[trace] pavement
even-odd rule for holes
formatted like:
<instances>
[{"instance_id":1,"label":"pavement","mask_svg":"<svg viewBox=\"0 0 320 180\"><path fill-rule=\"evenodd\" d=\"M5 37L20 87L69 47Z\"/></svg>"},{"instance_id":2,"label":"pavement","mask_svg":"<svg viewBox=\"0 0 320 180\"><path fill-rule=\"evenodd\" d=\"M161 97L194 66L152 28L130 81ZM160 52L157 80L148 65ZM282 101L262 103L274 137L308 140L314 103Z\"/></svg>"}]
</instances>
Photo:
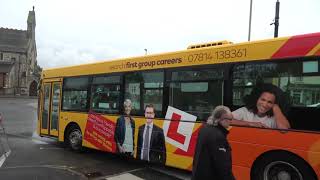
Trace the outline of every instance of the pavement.
<instances>
[{"instance_id":1,"label":"pavement","mask_svg":"<svg viewBox=\"0 0 320 180\"><path fill-rule=\"evenodd\" d=\"M9 180L16 180L20 179L27 180L61 180L65 179L72 180L85 180L89 179L82 174L72 170L66 167L42 166L29 166L21 167L17 167L1 168L0 171L0 177L4 177Z\"/></svg>"}]
</instances>

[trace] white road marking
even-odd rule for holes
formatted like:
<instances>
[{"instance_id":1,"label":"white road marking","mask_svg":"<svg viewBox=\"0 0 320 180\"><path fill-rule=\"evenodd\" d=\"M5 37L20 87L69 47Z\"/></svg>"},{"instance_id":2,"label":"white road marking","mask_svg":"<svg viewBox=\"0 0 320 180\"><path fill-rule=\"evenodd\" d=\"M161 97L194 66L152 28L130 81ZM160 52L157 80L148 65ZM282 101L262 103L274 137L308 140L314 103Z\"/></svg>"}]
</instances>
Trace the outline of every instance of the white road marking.
<instances>
[{"instance_id":1,"label":"white road marking","mask_svg":"<svg viewBox=\"0 0 320 180\"><path fill-rule=\"evenodd\" d=\"M38 104L36 103L28 103L27 106L32 106L30 107L37 108L38 106Z\"/></svg>"},{"instance_id":2,"label":"white road marking","mask_svg":"<svg viewBox=\"0 0 320 180\"><path fill-rule=\"evenodd\" d=\"M62 149L64 148L54 147L41 147L38 149L42 150L51 149Z\"/></svg>"},{"instance_id":3,"label":"white road marking","mask_svg":"<svg viewBox=\"0 0 320 180\"><path fill-rule=\"evenodd\" d=\"M189 180L191 180L191 173L189 173L186 171L179 171L172 169L160 167L152 167L150 168L161 173L174 177L178 179Z\"/></svg>"},{"instance_id":4,"label":"white road marking","mask_svg":"<svg viewBox=\"0 0 320 180\"><path fill-rule=\"evenodd\" d=\"M11 152L11 150L10 150L4 154L0 157L0 166L1 168L4 163L7 157L9 157L9 156Z\"/></svg>"},{"instance_id":5,"label":"white road marking","mask_svg":"<svg viewBox=\"0 0 320 180\"><path fill-rule=\"evenodd\" d=\"M138 171L145 169L146 168L136 168L138 169L134 169L122 172L118 174L110 175L102 177L99 177L99 179L114 180L121 180L119 179L111 179L114 177L124 177L120 175L126 174L130 174L129 176L131 177L130 175L135 176L131 174L129 173L133 172ZM127 177L129 178L129 180L133 179L134 180L144 180L136 176L132 178ZM125 177L124 179L126 179ZM126 178L126 175L125 176ZM137 179L138 178L140 179Z\"/></svg>"},{"instance_id":6,"label":"white road marking","mask_svg":"<svg viewBox=\"0 0 320 180\"><path fill-rule=\"evenodd\" d=\"M145 180L141 178L136 176L129 173L124 173L126 174L123 174L107 178L105 179L108 180Z\"/></svg>"},{"instance_id":7,"label":"white road marking","mask_svg":"<svg viewBox=\"0 0 320 180\"><path fill-rule=\"evenodd\" d=\"M36 144L49 144L47 143L46 142L34 139L31 140Z\"/></svg>"}]
</instances>

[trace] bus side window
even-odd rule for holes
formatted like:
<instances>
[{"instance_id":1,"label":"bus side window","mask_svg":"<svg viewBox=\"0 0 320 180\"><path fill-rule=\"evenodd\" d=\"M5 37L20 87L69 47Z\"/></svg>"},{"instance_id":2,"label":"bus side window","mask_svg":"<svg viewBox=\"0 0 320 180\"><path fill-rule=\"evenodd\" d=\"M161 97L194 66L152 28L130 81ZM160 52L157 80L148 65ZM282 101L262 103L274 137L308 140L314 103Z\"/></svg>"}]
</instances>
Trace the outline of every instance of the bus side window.
<instances>
[{"instance_id":1,"label":"bus side window","mask_svg":"<svg viewBox=\"0 0 320 180\"><path fill-rule=\"evenodd\" d=\"M132 110L132 114L137 115L143 115L145 106L148 104L153 104L155 108L156 112L156 117L161 117L162 109L163 90L164 72L162 71L150 71L146 72L141 72L129 73L125 75L125 99L131 99L133 108Z\"/></svg>"},{"instance_id":2,"label":"bus side window","mask_svg":"<svg viewBox=\"0 0 320 180\"><path fill-rule=\"evenodd\" d=\"M87 106L88 86L88 77L79 77L75 78L65 78L64 80L63 93L63 99L62 108L63 110L82 111L87 111Z\"/></svg>"},{"instance_id":3,"label":"bus side window","mask_svg":"<svg viewBox=\"0 0 320 180\"><path fill-rule=\"evenodd\" d=\"M260 82L273 84L281 88L284 93L284 99L286 107L284 109L286 115L293 129L306 130L320 130L320 122L314 120L314 117L320 117L320 109L317 109L320 103L320 84L319 61L314 58L297 58L296 61L258 62L250 63L244 63L233 66L233 109L243 105L243 97L250 93L253 87Z\"/></svg>"},{"instance_id":4,"label":"bus side window","mask_svg":"<svg viewBox=\"0 0 320 180\"><path fill-rule=\"evenodd\" d=\"M169 84L169 106L171 106L196 116L198 121L203 121L207 119L210 115L210 113L215 106L223 104L223 68L217 68L207 69L197 69L193 68L192 70L176 70L169 73L167 80Z\"/></svg>"},{"instance_id":5,"label":"bus side window","mask_svg":"<svg viewBox=\"0 0 320 180\"><path fill-rule=\"evenodd\" d=\"M94 111L109 114L114 114L119 113L120 103L120 94L121 90L120 81L120 76L97 76L99 77L94 77L92 82L91 101L91 106L90 108Z\"/></svg>"}]
</instances>

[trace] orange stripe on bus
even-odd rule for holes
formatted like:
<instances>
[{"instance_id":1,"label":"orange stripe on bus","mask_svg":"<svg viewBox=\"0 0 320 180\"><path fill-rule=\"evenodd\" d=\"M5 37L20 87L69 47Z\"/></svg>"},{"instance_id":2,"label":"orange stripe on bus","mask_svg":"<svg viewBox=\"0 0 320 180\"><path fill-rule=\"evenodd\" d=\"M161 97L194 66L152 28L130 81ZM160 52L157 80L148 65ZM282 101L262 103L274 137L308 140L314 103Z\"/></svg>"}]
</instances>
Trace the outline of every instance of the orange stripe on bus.
<instances>
[{"instance_id":1,"label":"orange stripe on bus","mask_svg":"<svg viewBox=\"0 0 320 180\"><path fill-rule=\"evenodd\" d=\"M304 56L317 45L320 43L320 33L315 33L311 34L294 36L288 39L288 41L272 56L273 59L278 58L295 57L300 56ZM301 46L301 44L305 44L305 46Z\"/></svg>"},{"instance_id":2,"label":"orange stripe on bus","mask_svg":"<svg viewBox=\"0 0 320 180\"><path fill-rule=\"evenodd\" d=\"M313 55L319 55L320 57L320 49L318 49L318 51Z\"/></svg>"}]
</instances>

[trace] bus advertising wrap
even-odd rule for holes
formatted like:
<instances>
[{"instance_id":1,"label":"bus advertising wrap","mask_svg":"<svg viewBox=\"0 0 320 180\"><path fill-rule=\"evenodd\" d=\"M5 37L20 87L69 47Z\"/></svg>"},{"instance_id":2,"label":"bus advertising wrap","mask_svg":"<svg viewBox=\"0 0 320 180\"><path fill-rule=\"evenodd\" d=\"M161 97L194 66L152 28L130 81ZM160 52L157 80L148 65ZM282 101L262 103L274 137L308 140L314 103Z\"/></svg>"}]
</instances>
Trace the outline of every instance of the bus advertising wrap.
<instances>
[{"instance_id":1,"label":"bus advertising wrap","mask_svg":"<svg viewBox=\"0 0 320 180\"><path fill-rule=\"evenodd\" d=\"M114 143L112 143L114 138L115 124L114 122L101 115L90 112L89 114L87 123L84 135L84 139L86 140L99 149L105 151L110 152L114 152L116 151L116 147Z\"/></svg>"}]
</instances>

